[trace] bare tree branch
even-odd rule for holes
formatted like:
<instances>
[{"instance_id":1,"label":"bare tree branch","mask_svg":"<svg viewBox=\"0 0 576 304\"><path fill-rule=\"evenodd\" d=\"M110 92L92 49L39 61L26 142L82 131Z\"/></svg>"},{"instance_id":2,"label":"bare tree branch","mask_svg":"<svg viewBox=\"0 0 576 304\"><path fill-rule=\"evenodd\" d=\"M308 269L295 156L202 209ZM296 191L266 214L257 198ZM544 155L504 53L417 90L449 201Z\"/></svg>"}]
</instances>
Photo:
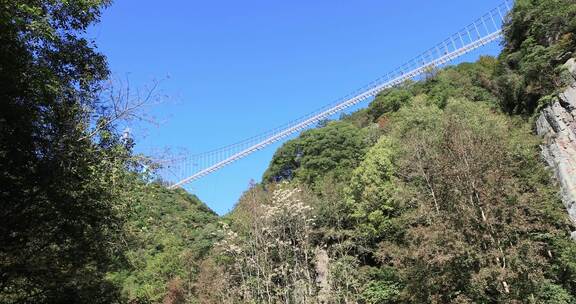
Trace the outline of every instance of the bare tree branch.
<instances>
[{"instance_id":1,"label":"bare tree branch","mask_svg":"<svg viewBox=\"0 0 576 304\"><path fill-rule=\"evenodd\" d=\"M162 81L153 80L151 85L143 88L145 94L142 94L140 89L137 89L135 94L131 89L130 82L127 77L125 81L120 81L111 79L108 84L102 91L101 97L102 101L102 107L98 109L93 110L87 119L87 125L95 125L87 134L79 138L78 141L91 139L104 129L122 122L128 123L136 121L145 122L149 124L158 125L157 121L149 116L145 108L162 103L165 98L159 92L159 87Z\"/></svg>"}]
</instances>

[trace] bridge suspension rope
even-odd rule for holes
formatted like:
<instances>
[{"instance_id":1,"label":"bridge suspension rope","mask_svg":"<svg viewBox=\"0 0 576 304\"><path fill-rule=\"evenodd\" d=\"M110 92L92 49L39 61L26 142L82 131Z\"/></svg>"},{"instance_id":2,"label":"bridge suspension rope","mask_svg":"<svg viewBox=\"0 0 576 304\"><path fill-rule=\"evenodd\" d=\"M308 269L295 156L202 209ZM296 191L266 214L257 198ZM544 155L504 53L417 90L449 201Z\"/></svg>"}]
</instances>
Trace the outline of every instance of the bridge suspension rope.
<instances>
[{"instance_id":1,"label":"bridge suspension rope","mask_svg":"<svg viewBox=\"0 0 576 304\"><path fill-rule=\"evenodd\" d=\"M485 45L498 40L502 37L502 27L513 5L513 0L505 0L504 2L481 17L435 46L415 57L411 60L367 85L317 110L281 126L245 140L217 149L200 154L184 156L173 160L163 165L161 176L166 179L178 180L168 187L172 189L180 187L205 176L268 146L301 131L311 127L328 118L363 101L373 98L382 91L400 85L408 80L416 80L424 74L434 69L444 66L466 54Z\"/></svg>"}]
</instances>

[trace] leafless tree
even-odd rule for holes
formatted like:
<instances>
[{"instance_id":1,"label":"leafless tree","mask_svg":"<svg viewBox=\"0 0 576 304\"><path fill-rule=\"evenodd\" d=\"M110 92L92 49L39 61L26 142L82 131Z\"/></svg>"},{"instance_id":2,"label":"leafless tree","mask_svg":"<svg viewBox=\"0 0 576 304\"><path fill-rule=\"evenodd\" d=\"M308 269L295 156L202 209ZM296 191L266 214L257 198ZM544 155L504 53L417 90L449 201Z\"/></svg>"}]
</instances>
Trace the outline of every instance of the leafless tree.
<instances>
[{"instance_id":1,"label":"leafless tree","mask_svg":"<svg viewBox=\"0 0 576 304\"><path fill-rule=\"evenodd\" d=\"M164 103L168 97L160 92L160 86L163 80L152 80L151 83L140 88L133 89L128 78L124 80L112 78L103 86L100 95L100 101L95 108L89 110L86 118L85 123L91 126L87 134L79 138L78 141L91 139L103 130L115 125L122 125L127 126L135 122L144 123L158 126L159 122L150 113L150 107Z\"/></svg>"}]
</instances>

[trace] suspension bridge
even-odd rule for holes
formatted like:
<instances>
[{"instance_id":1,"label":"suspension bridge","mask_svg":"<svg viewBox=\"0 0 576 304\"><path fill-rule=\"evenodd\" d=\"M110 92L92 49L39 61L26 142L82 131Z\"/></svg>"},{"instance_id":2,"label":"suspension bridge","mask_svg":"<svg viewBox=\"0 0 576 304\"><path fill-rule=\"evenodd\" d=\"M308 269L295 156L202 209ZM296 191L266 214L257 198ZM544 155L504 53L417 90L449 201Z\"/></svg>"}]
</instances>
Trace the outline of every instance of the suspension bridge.
<instances>
[{"instance_id":1,"label":"suspension bridge","mask_svg":"<svg viewBox=\"0 0 576 304\"><path fill-rule=\"evenodd\" d=\"M369 84L326 106L281 126L261 134L227 146L200 154L183 156L164 163L160 172L161 177L170 182L169 188L174 189L185 185L221 169L289 136L315 126L320 122L364 101L371 99L384 90L400 85L409 80L419 80L425 73L445 66L468 53L500 39L502 35L502 27L513 5L513 0L505 0L504 2L459 31L451 35L443 41Z\"/></svg>"}]
</instances>

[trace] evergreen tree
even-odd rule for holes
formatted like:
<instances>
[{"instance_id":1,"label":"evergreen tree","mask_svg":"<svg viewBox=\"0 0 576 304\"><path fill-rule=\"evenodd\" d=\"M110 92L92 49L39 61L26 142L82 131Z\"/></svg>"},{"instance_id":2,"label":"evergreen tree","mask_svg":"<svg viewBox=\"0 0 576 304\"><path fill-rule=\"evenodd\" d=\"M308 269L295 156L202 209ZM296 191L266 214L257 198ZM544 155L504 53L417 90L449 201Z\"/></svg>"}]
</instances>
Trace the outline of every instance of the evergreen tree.
<instances>
[{"instance_id":1,"label":"evergreen tree","mask_svg":"<svg viewBox=\"0 0 576 304\"><path fill-rule=\"evenodd\" d=\"M105 303L116 301L116 289L103 277L118 255L115 244L121 225L114 205L113 184L116 170L122 169L132 143L118 139L110 128L102 128L96 142L86 136L91 114L103 105L97 100L101 82L109 76L106 61L83 36L88 26L98 20L101 10L109 4L107 0L51 1L36 0L28 1L2 0L0 4L0 174L0 245L0 303Z\"/></svg>"}]
</instances>

